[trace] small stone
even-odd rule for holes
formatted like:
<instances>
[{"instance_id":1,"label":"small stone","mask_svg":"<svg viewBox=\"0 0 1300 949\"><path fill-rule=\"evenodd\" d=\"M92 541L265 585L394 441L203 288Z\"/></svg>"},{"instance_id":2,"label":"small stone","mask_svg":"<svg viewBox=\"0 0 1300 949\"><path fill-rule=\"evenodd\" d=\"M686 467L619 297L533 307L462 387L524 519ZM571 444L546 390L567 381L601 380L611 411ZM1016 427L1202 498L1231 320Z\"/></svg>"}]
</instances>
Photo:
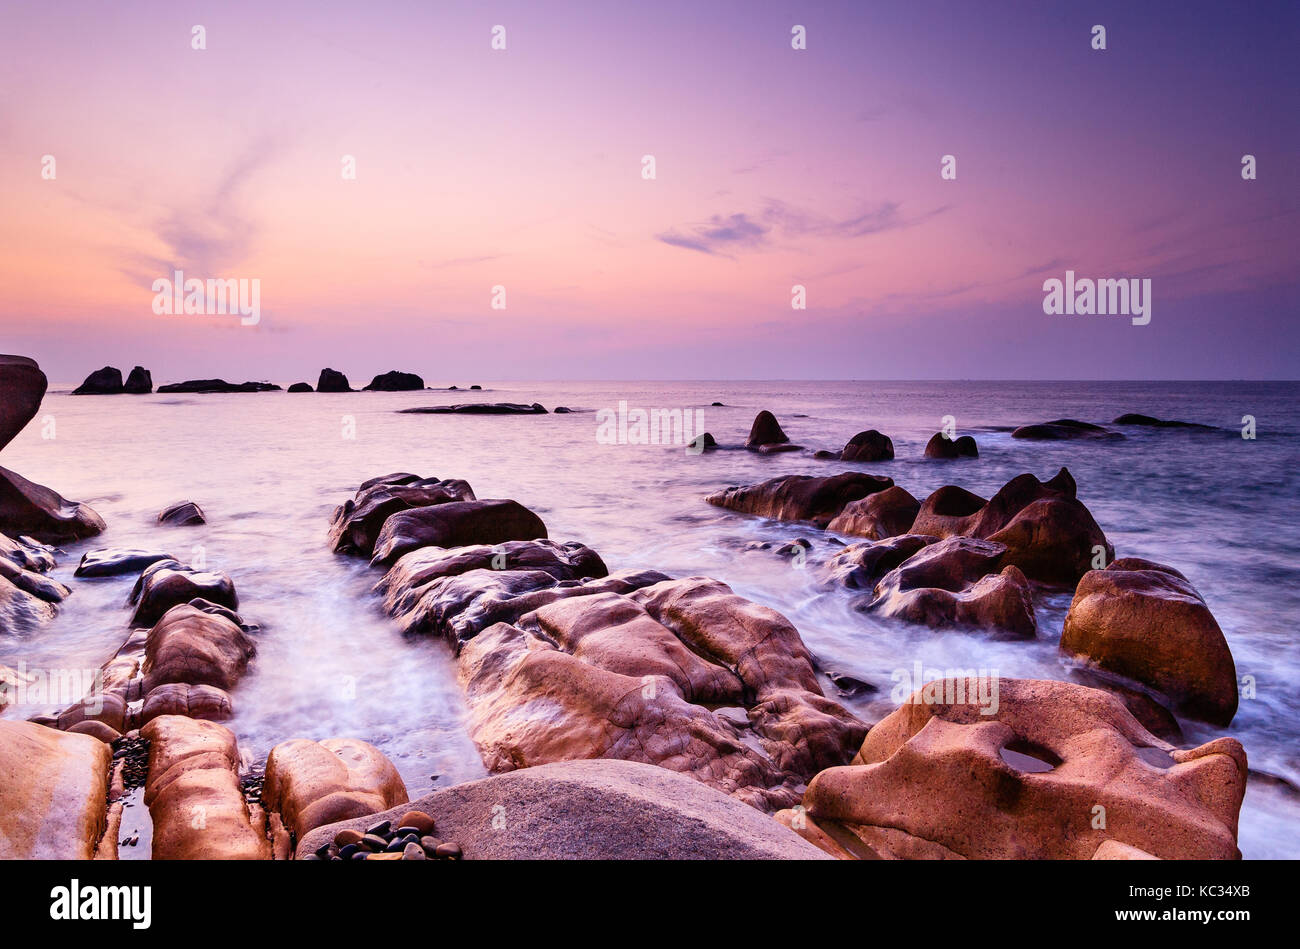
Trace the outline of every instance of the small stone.
<instances>
[{"instance_id":1,"label":"small stone","mask_svg":"<svg viewBox=\"0 0 1300 949\"><path fill-rule=\"evenodd\" d=\"M350 859L355 860L364 860L369 858L373 855L369 852L364 850L359 850L352 854Z\"/></svg>"},{"instance_id":2,"label":"small stone","mask_svg":"<svg viewBox=\"0 0 1300 949\"><path fill-rule=\"evenodd\" d=\"M330 856L331 844L326 844L314 851L316 856L322 859L326 859Z\"/></svg>"},{"instance_id":3,"label":"small stone","mask_svg":"<svg viewBox=\"0 0 1300 949\"><path fill-rule=\"evenodd\" d=\"M368 859L375 860L399 860L403 858L400 851L394 852L374 853L368 855Z\"/></svg>"},{"instance_id":4,"label":"small stone","mask_svg":"<svg viewBox=\"0 0 1300 949\"><path fill-rule=\"evenodd\" d=\"M462 850L459 844L452 842L444 842L437 847L435 851L436 858L458 860L462 857Z\"/></svg>"},{"instance_id":5,"label":"small stone","mask_svg":"<svg viewBox=\"0 0 1300 949\"><path fill-rule=\"evenodd\" d=\"M423 828L412 826L404 825L398 827L395 832L395 836L400 837L404 837L410 834L414 834L417 838L428 831Z\"/></svg>"},{"instance_id":6,"label":"small stone","mask_svg":"<svg viewBox=\"0 0 1300 949\"><path fill-rule=\"evenodd\" d=\"M430 836L426 836L420 839L420 845L425 851L427 856L431 858L435 857L437 849L443 844L443 841L435 837Z\"/></svg>"},{"instance_id":7,"label":"small stone","mask_svg":"<svg viewBox=\"0 0 1300 949\"><path fill-rule=\"evenodd\" d=\"M369 833L362 838L360 843L361 847L376 852L384 851L388 845L388 841L384 837Z\"/></svg>"},{"instance_id":8,"label":"small stone","mask_svg":"<svg viewBox=\"0 0 1300 949\"><path fill-rule=\"evenodd\" d=\"M362 833L354 829L345 829L339 831L334 838L334 843L340 847L344 847L350 844L359 844L363 837Z\"/></svg>"},{"instance_id":9,"label":"small stone","mask_svg":"<svg viewBox=\"0 0 1300 949\"><path fill-rule=\"evenodd\" d=\"M384 836L389 833L391 826L391 821L386 820L372 826L365 832L370 835L380 836Z\"/></svg>"},{"instance_id":10,"label":"small stone","mask_svg":"<svg viewBox=\"0 0 1300 949\"><path fill-rule=\"evenodd\" d=\"M436 827L434 818L425 812L412 810L401 816L399 832L408 828L412 829L422 835L429 835L433 833Z\"/></svg>"},{"instance_id":11,"label":"small stone","mask_svg":"<svg viewBox=\"0 0 1300 949\"><path fill-rule=\"evenodd\" d=\"M424 849L417 843L407 843L402 852L402 860L423 860L427 859Z\"/></svg>"},{"instance_id":12,"label":"small stone","mask_svg":"<svg viewBox=\"0 0 1300 949\"><path fill-rule=\"evenodd\" d=\"M350 843L343 846L339 851L339 857L344 860L351 859L361 848L358 843Z\"/></svg>"},{"instance_id":13,"label":"small stone","mask_svg":"<svg viewBox=\"0 0 1300 949\"><path fill-rule=\"evenodd\" d=\"M400 839L396 839L386 844L388 845L384 848L385 852L401 852L406 845L406 841Z\"/></svg>"}]
</instances>

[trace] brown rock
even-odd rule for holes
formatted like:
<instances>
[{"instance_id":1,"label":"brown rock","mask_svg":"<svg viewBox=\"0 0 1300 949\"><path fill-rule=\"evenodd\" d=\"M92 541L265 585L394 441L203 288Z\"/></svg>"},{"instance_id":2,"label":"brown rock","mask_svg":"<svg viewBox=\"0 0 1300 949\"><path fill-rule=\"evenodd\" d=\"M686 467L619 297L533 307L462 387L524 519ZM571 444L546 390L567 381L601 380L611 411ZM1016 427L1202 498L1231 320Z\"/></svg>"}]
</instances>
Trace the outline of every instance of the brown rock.
<instances>
[{"instance_id":1,"label":"brown rock","mask_svg":"<svg viewBox=\"0 0 1300 949\"><path fill-rule=\"evenodd\" d=\"M514 500L476 500L445 503L399 511L387 517L375 543L372 564L388 566L407 553L423 546L456 547L478 544L499 544L514 540L546 539L547 528L537 515Z\"/></svg>"},{"instance_id":2,"label":"brown rock","mask_svg":"<svg viewBox=\"0 0 1300 949\"><path fill-rule=\"evenodd\" d=\"M102 518L87 505L66 500L49 488L29 481L10 470L0 467L0 529L13 535L25 534L46 543L59 543L82 539L103 532L105 525Z\"/></svg>"},{"instance_id":3,"label":"brown rock","mask_svg":"<svg viewBox=\"0 0 1300 949\"><path fill-rule=\"evenodd\" d=\"M1231 722L1238 704L1235 664L1223 634L1202 597L1181 573L1166 566L1135 558L1125 558L1083 575L1067 615L1060 644L1063 652L1108 671L1147 685L1168 697L1179 710L1192 717L1225 726Z\"/></svg>"},{"instance_id":4,"label":"brown rock","mask_svg":"<svg viewBox=\"0 0 1300 949\"><path fill-rule=\"evenodd\" d=\"M790 441L788 436L784 433L774 415L770 411L764 410L759 412L754 421L749 435L746 442L746 447L757 448L766 445L786 443Z\"/></svg>"},{"instance_id":5,"label":"brown rock","mask_svg":"<svg viewBox=\"0 0 1300 949\"><path fill-rule=\"evenodd\" d=\"M1237 740L1225 737L1183 752L1146 732L1113 695L1067 683L1008 679L997 680L996 704L971 700L972 696L990 697L990 680L948 680L928 684L872 729L851 766L825 770L812 781L802 803L819 826L850 833L881 857L964 857L974 859L1090 859L1109 839L1166 859L1234 859L1240 856L1236 844L1237 822L1247 774L1245 754Z\"/></svg>"},{"instance_id":6,"label":"brown rock","mask_svg":"<svg viewBox=\"0 0 1300 949\"><path fill-rule=\"evenodd\" d=\"M895 455L892 440L876 430L862 431L852 437L841 452L840 457L842 461L873 462L893 459Z\"/></svg>"},{"instance_id":7,"label":"brown rock","mask_svg":"<svg viewBox=\"0 0 1300 949\"><path fill-rule=\"evenodd\" d=\"M332 549L336 552L354 554L368 558L372 556L375 542L387 518L399 511L457 501L474 501L475 495L469 484L461 480L440 480L429 478L401 484L379 483L358 491L355 497L335 510L329 536Z\"/></svg>"},{"instance_id":8,"label":"brown rock","mask_svg":"<svg viewBox=\"0 0 1300 949\"><path fill-rule=\"evenodd\" d=\"M226 573L197 570L173 560L161 560L152 564L142 572L130 594L129 603L137 607L131 620L134 626L147 626L155 623L169 610L179 605L186 604L197 598L234 610L238 608L238 598L232 581Z\"/></svg>"},{"instance_id":9,"label":"brown rock","mask_svg":"<svg viewBox=\"0 0 1300 949\"><path fill-rule=\"evenodd\" d=\"M31 420L38 410L47 388L47 379L35 361L26 357L14 355L0 355L0 450L9 443Z\"/></svg>"},{"instance_id":10,"label":"brown rock","mask_svg":"<svg viewBox=\"0 0 1300 949\"><path fill-rule=\"evenodd\" d=\"M895 485L848 503L827 525L827 530L845 535L865 537L872 540L879 540L909 533L921 506L917 499L904 489Z\"/></svg>"},{"instance_id":11,"label":"brown rock","mask_svg":"<svg viewBox=\"0 0 1300 949\"><path fill-rule=\"evenodd\" d=\"M92 858L104 826L111 754L107 745L92 736L62 732L30 722L0 720L0 829L0 859L83 860Z\"/></svg>"},{"instance_id":12,"label":"brown rock","mask_svg":"<svg viewBox=\"0 0 1300 949\"><path fill-rule=\"evenodd\" d=\"M152 859L271 859L271 847L264 830L255 827L238 778L239 757L235 736L229 729L216 723L166 714L152 720L141 729L141 736L149 740L149 772L143 796L153 822Z\"/></svg>"},{"instance_id":13,"label":"brown rock","mask_svg":"<svg viewBox=\"0 0 1300 949\"><path fill-rule=\"evenodd\" d=\"M808 521L823 529L850 503L893 486L892 479L859 472L846 472L825 478L797 475L773 479L754 485L728 488L705 499L711 504L748 514L789 521Z\"/></svg>"},{"instance_id":14,"label":"brown rock","mask_svg":"<svg viewBox=\"0 0 1300 949\"><path fill-rule=\"evenodd\" d=\"M827 560L823 567L820 579L823 583L842 586L852 589L873 590L880 579L926 546L936 542L938 538L922 535L905 534L884 540L848 545Z\"/></svg>"},{"instance_id":15,"label":"brown rock","mask_svg":"<svg viewBox=\"0 0 1300 949\"><path fill-rule=\"evenodd\" d=\"M416 810L411 810L403 814L394 826L399 827L413 827L420 831L422 836L432 835L436 831L435 819L427 813Z\"/></svg>"},{"instance_id":16,"label":"brown rock","mask_svg":"<svg viewBox=\"0 0 1300 949\"><path fill-rule=\"evenodd\" d=\"M955 459L961 457L978 457L978 448L974 439L970 436L961 436L956 439L949 439L944 433L940 432L931 437L924 450L924 457L931 459Z\"/></svg>"},{"instance_id":17,"label":"brown rock","mask_svg":"<svg viewBox=\"0 0 1300 949\"><path fill-rule=\"evenodd\" d=\"M192 526L206 523L206 519L201 509L194 501L180 501L169 506L159 513L157 523L172 526Z\"/></svg>"},{"instance_id":18,"label":"brown rock","mask_svg":"<svg viewBox=\"0 0 1300 949\"><path fill-rule=\"evenodd\" d=\"M213 686L228 691L238 682L256 650L253 643L240 627L223 616L203 611L189 604L182 604L169 610L148 633L143 668L145 693L152 694L157 687L170 683ZM187 694L187 702L197 699L209 708L220 707L222 697L209 693L196 693L193 697Z\"/></svg>"},{"instance_id":19,"label":"brown rock","mask_svg":"<svg viewBox=\"0 0 1300 949\"><path fill-rule=\"evenodd\" d=\"M293 739L276 745L268 756L263 787L263 802L268 809L279 813L285 825L300 839L310 830L323 825L384 810L407 802L408 797L405 785L392 763L372 745L358 739L334 738L317 743L306 739Z\"/></svg>"}]
</instances>

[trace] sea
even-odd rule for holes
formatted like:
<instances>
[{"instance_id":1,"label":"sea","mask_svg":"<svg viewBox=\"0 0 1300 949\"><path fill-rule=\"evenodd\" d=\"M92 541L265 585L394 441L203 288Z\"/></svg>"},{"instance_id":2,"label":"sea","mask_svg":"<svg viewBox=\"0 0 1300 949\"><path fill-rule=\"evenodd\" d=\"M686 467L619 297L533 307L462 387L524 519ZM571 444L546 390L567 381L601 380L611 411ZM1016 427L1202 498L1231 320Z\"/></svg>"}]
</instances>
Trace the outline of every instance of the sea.
<instances>
[{"instance_id":1,"label":"sea","mask_svg":"<svg viewBox=\"0 0 1300 949\"><path fill-rule=\"evenodd\" d=\"M332 511L366 479L393 472L467 479L479 498L514 498L542 516L553 539L582 541L597 550L611 569L653 568L675 576L714 576L792 620L823 668L859 678L876 690L843 698L828 681L825 689L871 722L888 713L894 686L914 669L989 669L1000 676L1069 679L1072 666L1057 651L1069 593L1040 594L1036 640L1007 642L974 631L937 631L861 614L850 608L851 592L821 586L817 566L836 549L824 531L740 515L705 503L711 491L785 475L864 471L887 476L919 498L947 483L987 496L1024 471L1046 480L1064 466L1120 556L1144 557L1178 568L1202 594L1229 641L1244 698L1227 729L1180 719L1187 746L1229 734L1244 743L1252 769L1238 837L1246 858L1300 858L1300 382L481 382L482 390L392 392L71 396L75 383L52 385L36 418L3 453L3 465L92 507L108 522L103 535L66 546L53 576L74 589L53 621L37 630L0 634L0 663L38 668L98 668L128 635L130 577L81 581L72 574L83 552L105 546L157 549L227 572L235 581L244 620L258 625L258 656L232 694L241 752L253 769L283 739L352 736L374 743L398 766L412 797L486 775L464 725L466 710L452 655L441 641L402 637L371 590L381 574L364 561L331 553L326 537ZM1105 424L1128 411L1210 425L1214 430L1125 428L1123 441L1015 441L1014 426L1064 417ZM690 453L671 430L650 445L610 436L609 418L623 410L680 411L716 437L720 451ZM813 449L839 449L856 433L870 428L892 437L896 459L867 465L817 460ZM401 409L469 401L539 403L573 412L518 416L402 414ZM791 440L808 451L763 455L741 449L755 415L772 410ZM927 440L944 426L976 438L980 458L941 462L921 457ZM182 498L198 502L209 522L198 527L160 528L155 515ZM805 558L778 557L774 547L803 536L812 544ZM2 713L13 718L54 710L25 706Z\"/></svg>"}]
</instances>

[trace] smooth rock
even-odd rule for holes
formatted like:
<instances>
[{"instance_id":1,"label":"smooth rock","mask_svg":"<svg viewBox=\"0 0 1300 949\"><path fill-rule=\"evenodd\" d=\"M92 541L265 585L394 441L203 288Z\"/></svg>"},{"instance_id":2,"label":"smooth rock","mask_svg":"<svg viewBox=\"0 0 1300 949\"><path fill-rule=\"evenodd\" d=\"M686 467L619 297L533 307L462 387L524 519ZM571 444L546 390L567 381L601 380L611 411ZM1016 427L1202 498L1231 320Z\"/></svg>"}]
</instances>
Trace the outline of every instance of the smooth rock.
<instances>
[{"instance_id":1,"label":"smooth rock","mask_svg":"<svg viewBox=\"0 0 1300 949\"><path fill-rule=\"evenodd\" d=\"M105 824L111 754L108 746L96 737L59 731L29 722L0 719L0 859L85 860L92 858Z\"/></svg>"}]
</instances>

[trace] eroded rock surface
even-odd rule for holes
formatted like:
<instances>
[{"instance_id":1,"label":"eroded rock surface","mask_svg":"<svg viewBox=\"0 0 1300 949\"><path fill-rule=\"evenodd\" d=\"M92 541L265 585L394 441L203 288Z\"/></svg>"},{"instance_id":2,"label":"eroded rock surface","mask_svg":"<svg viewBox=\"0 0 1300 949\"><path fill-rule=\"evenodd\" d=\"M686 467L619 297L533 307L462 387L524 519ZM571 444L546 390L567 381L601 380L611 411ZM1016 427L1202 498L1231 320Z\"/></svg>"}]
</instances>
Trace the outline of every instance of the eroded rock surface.
<instances>
[{"instance_id":1,"label":"eroded rock surface","mask_svg":"<svg viewBox=\"0 0 1300 949\"><path fill-rule=\"evenodd\" d=\"M389 516L399 511L457 501L471 501L476 499L472 488L463 480L429 478L409 480L407 475L399 474L397 482L379 481L365 485L350 499L335 510L330 530L330 543L335 552L371 557L380 531Z\"/></svg>"},{"instance_id":2,"label":"eroded rock surface","mask_svg":"<svg viewBox=\"0 0 1300 949\"><path fill-rule=\"evenodd\" d=\"M300 839L316 827L383 811L408 802L408 792L395 767L378 749L364 741L352 738L335 738L317 742L305 739L294 739L280 743L273 748L266 762L263 801L268 810L278 813L284 825Z\"/></svg>"},{"instance_id":3,"label":"eroded rock surface","mask_svg":"<svg viewBox=\"0 0 1300 949\"><path fill-rule=\"evenodd\" d=\"M845 472L834 476L820 477L797 475L777 478L754 485L726 488L707 497L709 503L743 513L790 521L806 521L824 529L850 503L893 486L892 479L859 472Z\"/></svg>"},{"instance_id":4,"label":"eroded rock surface","mask_svg":"<svg viewBox=\"0 0 1300 949\"><path fill-rule=\"evenodd\" d=\"M67 733L29 722L0 720L0 859L50 859L83 860L92 858L105 825L106 803L111 752L106 745L92 737Z\"/></svg>"},{"instance_id":5,"label":"eroded rock surface","mask_svg":"<svg viewBox=\"0 0 1300 949\"><path fill-rule=\"evenodd\" d=\"M827 530L847 535L865 537L873 541L909 533L920 509L920 502L902 487L895 485L846 504L827 525Z\"/></svg>"}]
</instances>

